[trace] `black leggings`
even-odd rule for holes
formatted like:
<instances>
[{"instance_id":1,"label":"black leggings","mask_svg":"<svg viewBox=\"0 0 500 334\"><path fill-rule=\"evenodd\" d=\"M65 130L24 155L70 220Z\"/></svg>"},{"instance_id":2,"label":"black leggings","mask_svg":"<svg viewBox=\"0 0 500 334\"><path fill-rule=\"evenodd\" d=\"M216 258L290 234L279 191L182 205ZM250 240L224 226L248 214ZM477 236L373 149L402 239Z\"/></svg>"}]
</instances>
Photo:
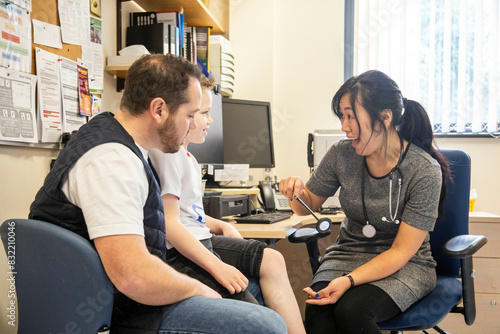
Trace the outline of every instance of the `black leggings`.
<instances>
[{"instance_id":1,"label":"black leggings","mask_svg":"<svg viewBox=\"0 0 500 334\"><path fill-rule=\"evenodd\" d=\"M400 313L400 310L393 300L381 289L373 285L368 284L364 284L348 290L339 300L338 303L321 306L307 304L305 314L305 325L307 333L314 334L327 334L339 333L344 334L359 333L380 334L381 332L376 323L377 322L389 319ZM314 291L318 291L326 287L329 282L317 282L311 287Z\"/></svg>"}]
</instances>

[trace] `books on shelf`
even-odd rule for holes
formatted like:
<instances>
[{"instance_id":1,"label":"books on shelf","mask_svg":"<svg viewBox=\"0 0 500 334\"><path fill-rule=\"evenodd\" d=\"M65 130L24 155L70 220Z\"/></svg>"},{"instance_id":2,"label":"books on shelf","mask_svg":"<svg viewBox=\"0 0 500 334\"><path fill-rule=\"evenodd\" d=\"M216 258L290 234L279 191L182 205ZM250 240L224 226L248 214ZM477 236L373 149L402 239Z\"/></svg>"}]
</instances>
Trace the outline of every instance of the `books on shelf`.
<instances>
[{"instance_id":1,"label":"books on shelf","mask_svg":"<svg viewBox=\"0 0 500 334\"><path fill-rule=\"evenodd\" d=\"M197 43L196 50L196 54L197 58L201 61L207 70L210 71L209 60L209 49L210 27L196 27L196 39Z\"/></svg>"},{"instance_id":2,"label":"books on shelf","mask_svg":"<svg viewBox=\"0 0 500 334\"><path fill-rule=\"evenodd\" d=\"M132 45L129 43L141 43L140 37L134 37L142 35L144 39L144 43L149 43L151 46L151 39L157 39L146 35L157 33L156 28L146 27L160 24L164 24L168 25L168 32L167 28L163 28L163 37L167 41L168 47L150 49L150 52L163 53L167 52L182 56L194 63L198 63L197 59L198 57L205 68L209 69L209 47L210 27L200 27L186 26L182 9L178 11L152 12L134 12L130 13L130 27L127 28L127 45ZM154 45L161 45L157 40ZM129 33L134 36L129 38Z\"/></svg>"},{"instance_id":3,"label":"books on shelf","mask_svg":"<svg viewBox=\"0 0 500 334\"><path fill-rule=\"evenodd\" d=\"M186 26L182 8L178 11L152 12L130 12L130 25L127 29L126 40L126 46L138 44L146 47L150 53L169 53L182 56L194 63L199 64L206 75L211 72L216 82L221 85L221 91L224 96L231 96L234 90L234 67L235 61L231 51L231 44L224 36L211 35L211 27L203 27ZM126 65L133 62L137 58L114 56L108 58L108 65Z\"/></svg>"},{"instance_id":4,"label":"books on shelf","mask_svg":"<svg viewBox=\"0 0 500 334\"><path fill-rule=\"evenodd\" d=\"M151 24L139 26L127 27L126 42L126 46L137 45L144 45L150 53L165 54L170 53L177 54L178 48L177 49L178 43L174 40L177 36L177 27L164 23L157 23L155 24Z\"/></svg>"},{"instance_id":5,"label":"books on shelf","mask_svg":"<svg viewBox=\"0 0 500 334\"><path fill-rule=\"evenodd\" d=\"M156 12L133 12L131 13L130 14L130 26L139 26L151 24L156 24L157 22L157 16Z\"/></svg>"}]
</instances>

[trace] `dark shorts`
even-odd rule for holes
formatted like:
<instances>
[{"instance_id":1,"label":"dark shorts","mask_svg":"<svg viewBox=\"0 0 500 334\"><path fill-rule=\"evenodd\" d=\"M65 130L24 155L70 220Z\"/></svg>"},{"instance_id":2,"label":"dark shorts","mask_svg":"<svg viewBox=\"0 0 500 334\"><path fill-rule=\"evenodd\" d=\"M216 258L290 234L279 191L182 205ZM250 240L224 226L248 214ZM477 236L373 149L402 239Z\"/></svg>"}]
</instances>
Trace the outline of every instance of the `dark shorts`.
<instances>
[{"instance_id":1,"label":"dark shorts","mask_svg":"<svg viewBox=\"0 0 500 334\"><path fill-rule=\"evenodd\" d=\"M212 238L200 241L203 245L218 257L225 263L233 266L243 273L248 278L258 278L264 250L268 246L264 242L251 239L241 239L214 235ZM258 304L257 300L246 290L239 293L231 294L226 288L216 281L212 275L196 264L182 255L174 247L166 252L167 259L167 263L176 270L202 282L216 291L224 298L228 298L242 300Z\"/></svg>"}]
</instances>

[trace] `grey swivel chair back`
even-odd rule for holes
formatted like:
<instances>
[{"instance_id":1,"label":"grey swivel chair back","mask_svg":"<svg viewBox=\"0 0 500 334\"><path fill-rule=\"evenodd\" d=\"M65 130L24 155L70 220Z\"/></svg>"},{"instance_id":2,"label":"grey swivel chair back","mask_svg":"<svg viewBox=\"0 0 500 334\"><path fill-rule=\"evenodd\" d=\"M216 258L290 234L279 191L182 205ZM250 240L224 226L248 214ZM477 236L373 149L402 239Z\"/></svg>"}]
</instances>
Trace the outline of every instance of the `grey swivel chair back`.
<instances>
[{"instance_id":1,"label":"grey swivel chair back","mask_svg":"<svg viewBox=\"0 0 500 334\"><path fill-rule=\"evenodd\" d=\"M109 330L113 306L114 288L106 274L96 251L89 241L70 231L55 225L41 221L25 219L11 219L4 222L0 228L1 237L7 256L14 256L15 261L9 269L13 273L17 295L17 306L18 334L51 333L105 333Z\"/></svg>"}]
</instances>

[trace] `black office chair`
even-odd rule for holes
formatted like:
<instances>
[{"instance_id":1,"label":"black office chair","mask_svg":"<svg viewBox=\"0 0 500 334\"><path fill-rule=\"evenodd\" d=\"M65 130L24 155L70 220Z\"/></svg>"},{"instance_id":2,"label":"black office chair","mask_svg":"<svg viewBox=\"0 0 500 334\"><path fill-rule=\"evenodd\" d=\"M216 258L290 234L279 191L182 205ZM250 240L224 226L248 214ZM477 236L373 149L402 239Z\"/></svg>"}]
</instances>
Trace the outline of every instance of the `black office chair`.
<instances>
[{"instance_id":1,"label":"black office chair","mask_svg":"<svg viewBox=\"0 0 500 334\"><path fill-rule=\"evenodd\" d=\"M16 316L18 323L18 334L74 332L85 333L109 333L113 306L114 288L106 274L96 251L89 241L70 231L55 225L40 221L25 219L12 219L4 222L0 228L1 237L8 259L16 262L9 262L9 270L14 273L18 312Z\"/></svg>"},{"instance_id":2,"label":"black office chair","mask_svg":"<svg viewBox=\"0 0 500 334\"><path fill-rule=\"evenodd\" d=\"M487 241L484 236L468 235L469 200L470 188L470 158L465 152L458 150L442 149L441 151L449 162L451 174L453 181L447 183L447 196L445 200L443 218L436 221L435 230L430 235L430 243L433 256L437 263L437 285L433 292L399 315L389 320L378 323L381 330L390 330L392 334L408 331L424 330L432 328L439 333L447 333L437 326L450 312L463 314L467 325L473 325L476 313L474 290L474 272L472 262L472 257ZM315 273L321 260L318 249L317 240L323 236L314 229L304 230L291 231L288 237L290 242L306 242L311 265ZM457 306L462 299L463 306ZM461 277L461 281L456 278Z\"/></svg>"}]
</instances>

